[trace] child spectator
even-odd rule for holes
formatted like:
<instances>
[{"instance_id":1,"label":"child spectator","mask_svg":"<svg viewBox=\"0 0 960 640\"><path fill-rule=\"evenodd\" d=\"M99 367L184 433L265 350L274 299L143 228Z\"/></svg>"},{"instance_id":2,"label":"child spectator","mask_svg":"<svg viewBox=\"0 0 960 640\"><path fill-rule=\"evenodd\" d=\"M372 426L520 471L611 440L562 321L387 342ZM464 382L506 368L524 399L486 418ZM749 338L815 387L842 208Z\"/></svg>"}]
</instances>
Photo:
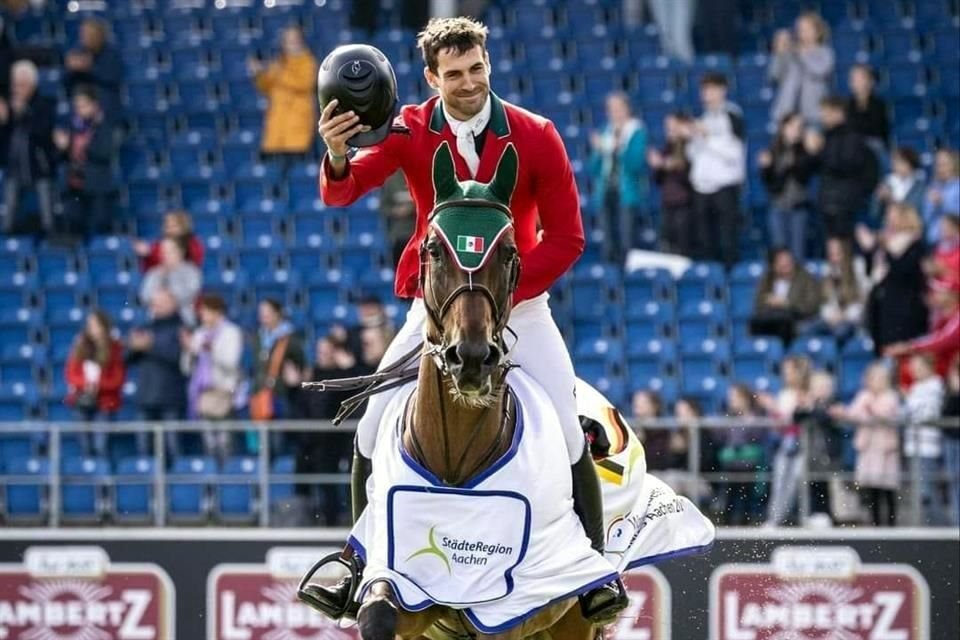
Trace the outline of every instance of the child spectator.
<instances>
[{"instance_id":1,"label":"child spectator","mask_svg":"<svg viewBox=\"0 0 960 640\"><path fill-rule=\"evenodd\" d=\"M638 390L633 394L631 405L634 420L630 421L639 431L646 452L648 468L656 470L683 468L686 464L686 458L679 459L671 449L671 442L673 435L673 429L653 426L649 423L663 419L663 408L661 398L656 392L647 390Z\"/></svg>"},{"instance_id":2,"label":"child spectator","mask_svg":"<svg viewBox=\"0 0 960 640\"><path fill-rule=\"evenodd\" d=\"M819 103L827 94L832 78L835 61L833 49L829 44L829 27L820 15L813 12L804 12L795 21L794 37L786 30L780 30L774 35L773 54L769 69L769 76L777 85L777 93L773 102L772 121L780 121L790 113L800 113L806 121L816 124L819 120Z\"/></svg>"},{"instance_id":3,"label":"child spectator","mask_svg":"<svg viewBox=\"0 0 960 640\"><path fill-rule=\"evenodd\" d=\"M857 453L855 469L855 480L861 492L863 503L870 511L872 525L877 526L894 526L896 521L896 493L900 486L900 439L895 421L899 411L899 401L891 383L891 372L883 362L878 361L869 366L864 376L864 386L848 407L837 405L831 409L831 415L836 419L857 422L854 440L854 447ZM886 505L886 516L882 515Z\"/></svg>"},{"instance_id":4,"label":"child spectator","mask_svg":"<svg viewBox=\"0 0 960 640\"><path fill-rule=\"evenodd\" d=\"M941 434L939 428L927 424L940 418L944 395L943 381L935 372L932 358L929 354L918 353L910 356L909 365L913 382L905 396L904 417L908 423L903 435L905 456L912 459L909 464L917 464L919 469L919 486L913 488L920 493L920 509L921 523L927 525L938 523L939 505L935 505L941 454Z\"/></svg>"},{"instance_id":5,"label":"child spectator","mask_svg":"<svg viewBox=\"0 0 960 640\"><path fill-rule=\"evenodd\" d=\"M161 246L164 238L172 238L183 242L187 248L186 259L202 269L204 258L204 246L202 241L193 230L192 219L187 212L180 210L174 210L166 213L163 220L162 237L150 242L143 240L137 240L134 244L134 250L141 260L141 270L145 272L161 263Z\"/></svg>"},{"instance_id":6,"label":"child spectator","mask_svg":"<svg viewBox=\"0 0 960 640\"><path fill-rule=\"evenodd\" d=\"M800 448L800 429L793 417L797 409L807 405L810 387L811 365L806 356L787 356L781 363L781 378L784 386L775 397L765 394L758 395L758 402L767 412L771 418L786 425L780 429L780 440L775 453L773 463L773 476L767 513L766 526L779 526L784 525L793 510L798 495L802 460Z\"/></svg>"},{"instance_id":7,"label":"child spectator","mask_svg":"<svg viewBox=\"0 0 960 640\"><path fill-rule=\"evenodd\" d=\"M112 335L112 323L108 315L102 310L94 310L87 316L83 329L75 340L66 363L65 375L68 388L66 403L74 408L85 422L113 420L121 405L121 392L125 379L125 370L122 344ZM107 455L107 434L104 430L92 433L92 442L84 440L85 453L101 456Z\"/></svg>"},{"instance_id":8,"label":"child spectator","mask_svg":"<svg viewBox=\"0 0 960 640\"><path fill-rule=\"evenodd\" d=\"M723 472L742 474L752 474L762 469L766 461L764 446L765 436L763 429L748 426L759 417L759 412L752 389L743 384L735 384L729 387L727 394L727 413L729 417L739 419L745 426L733 427L723 432L718 457L718 467ZM754 523L760 517L759 508L758 482L754 480L727 481L723 486L725 509L724 523L731 526L740 526Z\"/></svg>"},{"instance_id":9,"label":"child spectator","mask_svg":"<svg viewBox=\"0 0 960 640\"><path fill-rule=\"evenodd\" d=\"M873 217L879 217L879 212L884 211L887 205L894 203L905 203L920 211L923 206L925 188L924 177L921 167L921 160L919 154L913 149L909 147L898 147L891 155L891 172L883 180L875 191L873 209L874 213Z\"/></svg>"},{"instance_id":10,"label":"child spectator","mask_svg":"<svg viewBox=\"0 0 960 640\"><path fill-rule=\"evenodd\" d=\"M785 344L789 344L796 334L797 324L811 319L820 310L821 298L820 288L815 278L803 267L796 264L796 260L789 249L777 248L770 251L767 269L762 277L756 292L754 302L754 312L750 322L750 331L755 335L771 335L779 337Z\"/></svg>"},{"instance_id":11,"label":"child spectator","mask_svg":"<svg viewBox=\"0 0 960 640\"><path fill-rule=\"evenodd\" d=\"M170 292L176 299L181 317L186 325L192 327L196 322L195 302L202 285L202 274L196 265L186 261L186 248L182 241L166 237L162 242L161 251L161 263L149 270L142 281L140 293L141 304L149 305L156 291L164 289Z\"/></svg>"},{"instance_id":12,"label":"child spectator","mask_svg":"<svg viewBox=\"0 0 960 640\"><path fill-rule=\"evenodd\" d=\"M689 176L690 166L686 156L687 133L690 126L690 118L682 113L676 112L667 115L664 120L666 139L664 147L660 150L652 149L648 151L647 160L654 182L658 185L660 194L661 237L664 250L692 258L695 245L695 239L692 232L692 205L693 193Z\"/></svg>"},{"instance_id":13,"label":"child spectator","mask_svg":"<svg viewBox=\"0 0 960 640\"><path fill-rule=\"evenodd\" d=\"M813 479L808 483L811 497L811 513L831 514L831 501L830 482L824 476L839 471L842 456L840 438L829 411L835 400L835 379L828 371L818 370L811 373L808 400L794 411L794 418L806 433L809 444L807 455L808 472L812 474L822 474L820 478Z\"/></svg>"},{"instance_id":14,"label":"child spectator","mask_svg":"<svg viewBox=\"0 0 960 640\"><path fill-rule=\"evenodd\" d=\"M927 266L927 274L930 279L937 280L946 283L955 283L960 282L960 215L946 214L940 218L940 236L932 257Z\"/></svg>"},{"instance_id":15,"label":"child spectator","mask_svg":"<svg viewBox=\"0 0 960 640\"><path fill-rule=\"evenodd\" d=\"M789 248L797 260L805 259L806 230L810 200L808 189L811 177L812 163L803 143L804 119L798 114L790 114L780 120L776 137L771 148L761 153L758 158L761 174L771 201L767 220L770 244Z\"/></svg>"}]
</instances>

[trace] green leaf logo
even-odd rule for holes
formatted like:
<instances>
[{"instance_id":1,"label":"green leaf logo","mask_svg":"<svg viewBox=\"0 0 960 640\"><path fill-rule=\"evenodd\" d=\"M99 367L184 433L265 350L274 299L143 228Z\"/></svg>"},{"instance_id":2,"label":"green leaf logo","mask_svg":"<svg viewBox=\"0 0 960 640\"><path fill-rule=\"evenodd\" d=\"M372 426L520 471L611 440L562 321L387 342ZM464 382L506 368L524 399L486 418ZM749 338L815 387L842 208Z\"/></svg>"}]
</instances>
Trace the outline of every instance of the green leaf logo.
<instances>
[{"instance_id":1,"label":"green leaf logo","mask_svg":"<svg viewBox=\"0 0 960 640\"><path fill-rule=\"evenodd\" d=\"M428 545L422 549L415 552L408 557L407 562L419 556L428 555L432 555L437 557L442 560L448 570L448 574L452 574L452 569L448 558L444 552L435 541L434 531L437 525L433 525L428 532Z\"/></svg>"}]
</instances>

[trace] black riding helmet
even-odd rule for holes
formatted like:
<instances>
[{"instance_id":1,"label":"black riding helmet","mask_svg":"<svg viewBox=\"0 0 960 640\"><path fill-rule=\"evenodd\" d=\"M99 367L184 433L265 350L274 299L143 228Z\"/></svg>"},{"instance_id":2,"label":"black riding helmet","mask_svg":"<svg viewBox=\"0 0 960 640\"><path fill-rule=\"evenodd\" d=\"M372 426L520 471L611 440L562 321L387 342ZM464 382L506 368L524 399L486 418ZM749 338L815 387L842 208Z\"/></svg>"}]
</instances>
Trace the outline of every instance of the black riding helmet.
<instances>
[{"instance_id":1,"label":"black riding helmet","mask_svg":"<svg viewBox=\"0 0 960 640\"><path fill-rule=\"evenodd\" d=\"M358 133L347 141L349 145L355 147L366 147L378 144L386 138L390 131L398 103L398 93L395 73L387 57L378 48L363 44L351 44L337 47L322 61L318 74L318 98L321 111L333 98L339 101L334 115L353 110L359 117L359 123L370 127L369 131Z\"/></svg>"}]
</instances>

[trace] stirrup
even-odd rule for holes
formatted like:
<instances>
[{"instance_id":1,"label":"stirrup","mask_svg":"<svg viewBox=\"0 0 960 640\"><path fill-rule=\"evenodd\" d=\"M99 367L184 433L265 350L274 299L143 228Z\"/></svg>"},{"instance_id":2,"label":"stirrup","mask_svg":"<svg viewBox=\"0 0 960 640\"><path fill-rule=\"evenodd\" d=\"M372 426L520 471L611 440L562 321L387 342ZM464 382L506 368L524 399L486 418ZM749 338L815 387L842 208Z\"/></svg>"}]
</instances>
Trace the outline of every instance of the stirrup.
<instances>
[{"instance_id":1,"label":"stirrup","mask_svg":"<svg viewBox=\"0 0 960 640\"><path fill-rule=\"evenodd\" d=\"M355 619L360 605L354 600L360 584L362 569L360 562L356 554L351 555L348 559L344 559L342 552L334 552L323 557L310 568L300 581L297 592L297 597L300 601L335 621L345 617ZM310 579L324 566L331 563L336 563L345 567L350 572L338 585L342 585L345 580L349 584L345 598L341 600L331 595L332 588L309 583Z\"/></svg>"},{"instance_id":2,"label":"stirrup","mask_svg":"<svg viewBox=\"0 0 960 640\"><path fill-rule=\"evenodd\" d=\"M614 622L619 614L629 605L629 599L625 587L619 577L614 581L580 595L579 602L582 616L591 623L599 625L605 625Z\"/></svg>"}]
</instances>

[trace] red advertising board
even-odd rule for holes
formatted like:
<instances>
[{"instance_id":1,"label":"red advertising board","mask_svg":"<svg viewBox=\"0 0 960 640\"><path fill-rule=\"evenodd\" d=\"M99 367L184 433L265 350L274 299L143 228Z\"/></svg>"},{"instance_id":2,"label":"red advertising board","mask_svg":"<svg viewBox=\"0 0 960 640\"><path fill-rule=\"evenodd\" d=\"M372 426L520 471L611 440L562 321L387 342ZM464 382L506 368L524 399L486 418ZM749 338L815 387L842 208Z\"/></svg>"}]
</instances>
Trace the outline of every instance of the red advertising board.
<instances>
[{"instance_id":1,"label":"red advertising board","mask_svg":"<svg viewBox=\"0 0 960 640\"><path fill-rule=\"evenodd\" d=\"M618 640L671 640L671 593L669 584L660 571L652 567L643 567L629 572L623 576L623 582L629 593L630 603L615 625L611 625L607 634L608 638Z\"/></svg>"},{"instance_id":2,"label":"red advertising board","mask_svg":"<svg viewBox=\"0 0 960 640\"><path fill-rule=\"evenodd\" d=\"M174 587L166 572L155 564L112 563L101 547L31 547L25 552L23 564L0 564L0 639L63 640L173 640L175 636L174 618L175 600Z\"/></svg>"},{"instance_id":3,"label":"red advertising board","mask_svg":"<svg viewBox=\"0 0 960 640\"><path fill-rule=\"evenodd\" d=\"M862 564L854 549L847 547L780 547L774 551L770 564L723 564L713 572L710 590L710 640L929 640L929 590L925 579L911 566L896 564Z\"/></svg>"},{"instance_id":4,"label":"red advertising board","mask_svg":"<svg viewBox=\"0 0 960 640\"><path fill-rule=\"evenodd\" d=\"M329 548L290 548L274 547L267 552L266 561L261 564L221 564L214 568L208 577L207 598L208 640L360 640L355 626L343 627L301 603L296 596L299 579L315 561L334 550ZM322 582L324 578L320 575L316 581Z\"/></svg>"}]
</instances>

